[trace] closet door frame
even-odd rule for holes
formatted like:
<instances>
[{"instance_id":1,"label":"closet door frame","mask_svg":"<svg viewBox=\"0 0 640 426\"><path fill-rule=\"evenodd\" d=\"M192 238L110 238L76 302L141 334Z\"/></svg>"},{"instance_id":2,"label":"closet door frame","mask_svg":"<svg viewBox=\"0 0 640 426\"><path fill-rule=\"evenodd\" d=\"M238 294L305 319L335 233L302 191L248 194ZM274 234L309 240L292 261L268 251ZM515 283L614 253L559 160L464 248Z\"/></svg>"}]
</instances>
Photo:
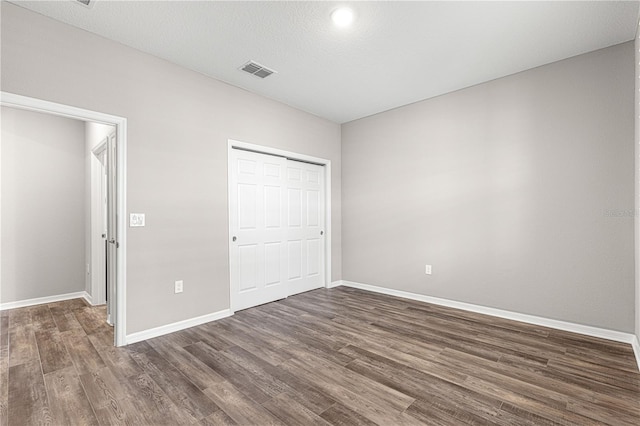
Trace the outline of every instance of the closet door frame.
<instances>
[{"instance_id":1,"label":"closet door frame","mask_svg":"<svg viewBox=\"0 0 640 426\"><path fill-rule=\"evenodd\" d=\"M236 309L234 298L238 290L235 286L238 278L234 276L236 268L235 260L231 254L233 249L233 231L231 228L231 174L232 170L231 163L231 153L233 149L238 149L283 157L292 160L307 162L324 166L325 170L324 176L325 206L324 212L325 218L325 238L324 257L325 261L324 270L324 287L327 288L331 287L331 244L332 238L331 215L331 161L327 159L283 150L266 146L260 145L229 139L228 144L228 235L229 261L230 283L230 313L233 314Z\"/></svg>"}]
</instances>

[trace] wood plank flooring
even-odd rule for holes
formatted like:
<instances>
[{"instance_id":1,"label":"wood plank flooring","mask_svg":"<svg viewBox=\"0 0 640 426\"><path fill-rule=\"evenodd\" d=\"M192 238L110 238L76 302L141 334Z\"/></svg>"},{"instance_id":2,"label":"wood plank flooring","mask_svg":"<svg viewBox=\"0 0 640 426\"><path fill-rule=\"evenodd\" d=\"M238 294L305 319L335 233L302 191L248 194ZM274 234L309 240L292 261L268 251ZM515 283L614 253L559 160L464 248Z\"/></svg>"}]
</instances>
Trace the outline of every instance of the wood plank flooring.
<instances>
[{"instance_id":1,"label":"wood plank flooring","mask_svg":"<svg viewBox=\"0 0 640 426\"><path fill-rule=\"evenodd\" d=\"M80 299L0 312L0 425L99 425L122 424L159 425L193 424L210 425L446 425L469 424L529 425L640 425L640 377L630 345L347 288L317 290L236 313L232 317L121 348L112 347L113 331L105 322L105 307L89 307Z\"/></svg>"}]
</instances>

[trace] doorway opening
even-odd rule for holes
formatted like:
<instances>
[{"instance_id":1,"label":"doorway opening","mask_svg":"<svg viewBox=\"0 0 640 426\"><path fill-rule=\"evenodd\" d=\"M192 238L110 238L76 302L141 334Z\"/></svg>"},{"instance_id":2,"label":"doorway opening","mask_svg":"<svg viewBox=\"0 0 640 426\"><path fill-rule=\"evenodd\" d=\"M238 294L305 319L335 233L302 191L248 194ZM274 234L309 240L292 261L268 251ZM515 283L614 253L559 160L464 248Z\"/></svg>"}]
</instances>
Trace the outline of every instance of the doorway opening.
<instances>
[{"instance_id":1,"label":"doorway opening","mask_svg":"<svg viewBox=\"0 0 640 426\"><path fill-rule=\"evenodd\" d=\"M84 241L90 241L91 253L90 259L86 258L86 271L91 277L89 298L93 305L107 303L107 322L114 326L114 345L119 346L126 345L126 299L125 295L126 281L126 130L127 122L125 118L0 91L0 106L74 119L111 129L103 141L92 149L89 159L91 166L89 175L91 191L95 196L90 204L91 222L96 224L102 240L102 249L94 252L93 227L89 225L89 237Z\"/></svg>"}]
</instances>

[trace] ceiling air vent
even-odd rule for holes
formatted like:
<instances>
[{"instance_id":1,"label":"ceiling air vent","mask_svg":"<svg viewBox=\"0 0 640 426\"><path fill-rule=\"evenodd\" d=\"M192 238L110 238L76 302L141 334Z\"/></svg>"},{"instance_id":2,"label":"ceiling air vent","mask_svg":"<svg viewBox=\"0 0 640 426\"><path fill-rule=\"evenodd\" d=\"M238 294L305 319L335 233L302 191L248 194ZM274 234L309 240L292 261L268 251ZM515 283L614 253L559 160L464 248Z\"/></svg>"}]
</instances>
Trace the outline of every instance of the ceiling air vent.
<instances>
[{"instance_id":1,"label":"ceiling air vent","mask_svg":"<svg viewBox=\"0 0 640 426\"><path fill-rule=\"evenodd\" d=\"M261 78L265 78L274 73L276 73L276 71L263 66L253 61L249 61L239 69L248 73Z\"/></svg>"},{"instance_id":2,"label":"ceiling air vent","mask_svg":"<svg viewBox=\"0 0 640 426\"><path fill-rule=\"evenodd\" d=\"M75 1L81 5L91 8L92 8L96 0L77 0Z\"/></svg>"}]
</instances>

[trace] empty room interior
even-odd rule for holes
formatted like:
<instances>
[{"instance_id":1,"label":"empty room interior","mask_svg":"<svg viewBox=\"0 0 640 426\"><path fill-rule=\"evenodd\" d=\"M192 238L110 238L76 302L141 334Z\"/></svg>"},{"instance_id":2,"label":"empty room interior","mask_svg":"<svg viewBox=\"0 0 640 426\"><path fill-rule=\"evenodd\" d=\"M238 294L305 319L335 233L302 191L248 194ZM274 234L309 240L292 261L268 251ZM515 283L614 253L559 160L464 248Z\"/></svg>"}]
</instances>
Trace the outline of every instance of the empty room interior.
<instances>
[{"instance_id":1,"label":"empty room interior","mask_svg":"<svg viewBox=\"0 0 640 426\"><path fill-rule=\"evenodd\" d=\"M180 425L464 425L640 425L640 74L639 1L347 1L0 1L0 425Z\"/></svg>"}]
</instances>

